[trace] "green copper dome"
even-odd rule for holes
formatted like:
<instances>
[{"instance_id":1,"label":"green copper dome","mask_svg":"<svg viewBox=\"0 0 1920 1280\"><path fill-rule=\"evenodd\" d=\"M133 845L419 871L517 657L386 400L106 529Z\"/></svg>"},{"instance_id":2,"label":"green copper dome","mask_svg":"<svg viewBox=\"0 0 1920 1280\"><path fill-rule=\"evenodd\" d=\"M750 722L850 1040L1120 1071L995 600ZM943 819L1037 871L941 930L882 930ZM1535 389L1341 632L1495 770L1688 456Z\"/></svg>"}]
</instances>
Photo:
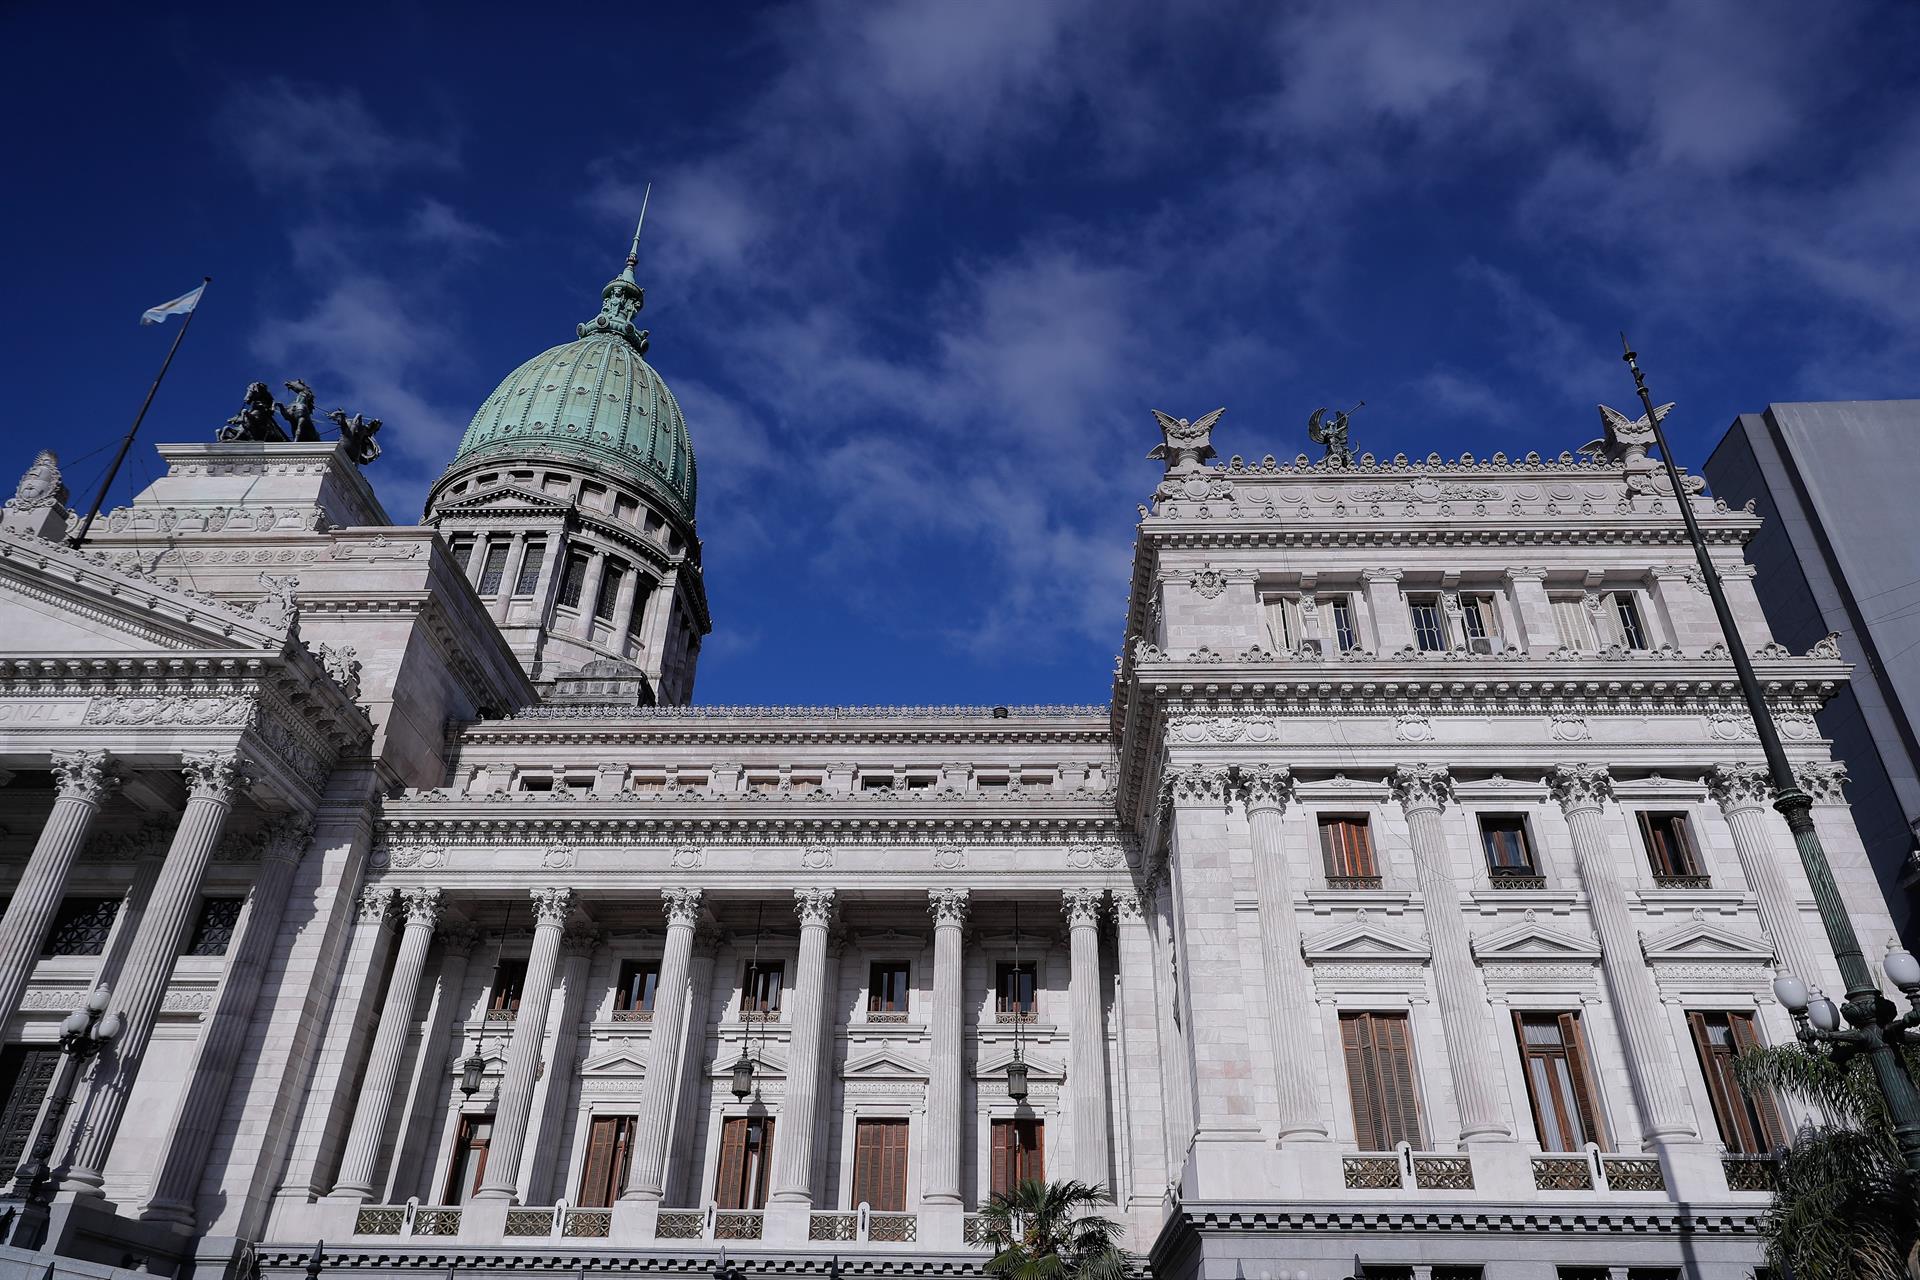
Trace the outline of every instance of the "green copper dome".
<instances>
[{"instance_id":1,"label":"green copper dome","mask_svg":"<svg viewBox=\"0 0 1920 1280\"><path fill-rule=\"evenodd\" d=\"M642 358L648 347L648 334L631 322L644 303L644 292L632 277L634 258L630 255L623 271L604 288L601 314L577 328L578 340L553 347L528 361L503 380L474 415L455 456L454 466L485 456L562 458L653 495L691 527L696 499L696 466L682 410L664 382Z\"/></svg>"}]
</instances>

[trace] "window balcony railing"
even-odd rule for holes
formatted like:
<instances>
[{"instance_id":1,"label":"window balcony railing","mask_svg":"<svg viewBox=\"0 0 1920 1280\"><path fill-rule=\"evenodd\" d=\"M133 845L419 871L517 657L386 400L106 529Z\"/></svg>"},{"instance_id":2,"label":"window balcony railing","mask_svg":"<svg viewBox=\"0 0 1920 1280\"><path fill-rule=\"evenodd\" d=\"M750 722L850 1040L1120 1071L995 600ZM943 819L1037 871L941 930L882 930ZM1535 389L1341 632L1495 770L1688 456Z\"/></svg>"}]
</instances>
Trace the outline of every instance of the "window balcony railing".
<instances>
[{"instance_id":1,"label":"window balcony railing","mask_svg":"<svg viewBox=\"0 0 1920 1280\"><path fill-rule=\"evenodd\" d=\"M1711 877L1703 874L1655 874L1654 879L1655 887L1666 889L1707 889L1712 887Z\"/></svg>"},{"instance_id":2,"label":"window balcony railing","mask_svg":"<svg viewBox=\"0 0 1920 1280\"><path fill-rule=\"evenodd\" d=\"M723 1210L710 1203L704 1209L681 1210L661 1210L656 1217L655 1239L699 1239L720 1241L757 1240L762 1237L763 1213L757 1210Z\"/></svg>"},{"instance_id":3,"label":"window balcony railing","mask_svg":"<svg viewBox=\"0 0 1920 1280\"><path fill-rule=\"evenodd\" d=\"M1328 876L1327 887L1334 890L1377 890L1384 887L1383 877L1378 875L1366 875L1362 876Z\"/></svg>"},{"instance_id":4,"label":"window balcony railing","mask_svg":"<svg viewBox=\"0 0 1920 1280\"><path fill-rule=\"evenodd\" d=\"M904 1024L908 1022L909 1014L905 1011L868 1010L865 1021L869 1024Z\"/></svg>"},{"instance_id":5,"label":"window balcony railing","mask_svg":"<svg viewBox=\"0 0 1920 1280\"><path fill-rule=\"evenodd\" d=\"M833 1241L891 1243L916 1243L918 1238L917 1214L874 1211L863 1204L853 1211L814 1212L810 1215L808 1237L809 1241Z\"/></svg>"},{"instance_id":6,"label":"window balcony railing","mask_svg":"<svg viewBox=\"0 0 1920 1280\"><path fill-rule=\"evenodd\" d=\"M1527 871L1493 871L1488 878L1493 889L1517 890L1543 890L1548 887L1546 877L1539 873Z\"/></svg>"},{"instance_id":7,"label":"window balcony railing","mask_svg":"<svg viewBox=\"0 0 1920 1280\"><path fill-rule=\"evenodd\" d=\"M1770 1154L1746 1154L1729 1152L1722 1156L1722 1163L1728 1190L1736 1192L1771 1192L1775 1190L1777 1170L1775 1157Z\"/></svg>"},{"instance_id":8,"label":"window balcony railing","mask_svg":"<svg viewBox=\"0 0 1920 1280\"><path fill-rule=\"evenodd\" d=\"M1393 1153L1348 1155L1343 1157L1343 1181L1347 1189L1364 1190L1471 1190L1475 1185L1471 1158L1463 1154L1417 1153L1405 1145Z\"/></svg>"},{"instance_id":9,"label":"window balcony railing","mask_svg":"<svg viewBox=\"0 0 1920 1280\"><path fill-rule=\"evenodd\" d=\"M432 1237L450 1237L458 1235L463 1212L459 1207L422 1206L414 1199L400 1205L363 1205L356 1212L353 1232L355 1236Z\"/></svg>"},{"instance_id":10,"label":"window balcony railing","mask_svg":"<svg viewBox=\"0 0 1920 1280\"><path fill-rule=\"evenodd\" d=\"M357 1237L457 1237L462 1229L463 1209L457 1206L427 1206L412 1200L400 1205L363 1205L357 1209L352 1233ZM509 1239L606 1238L611 1232L612 1210L604 1208L576 1208L563 1202L552 1207L513 1207L507 1211L503 1233Z\"/></svg>"},{"instance_id":11,"label":"window balcony railing","mask_svg":"<svg viewBox=\"0 0 1920 1280\"><path fill-rule=\"evenodd\" d=\"M1590 1145L1584 1154L1550 1154L1531 1157L1536 1189L1551 1191L1663 1192L1667 1189L1662 1168L1658 1160L1647 1156L1607 1155Z\"/></svg>"},{"instance_id":12,"label":"window balcony railing","mask_svg":"<svg viewBox=\"0 0 1920 1280\"><path fill-rule=\"evenodd\" d=\"M650 1023L653 1019L653 1009L615 1009L612 1014L612 1022L639 1022Z\"/></svg>"},{"instance_id":13,"label":"window balcony railing","mask_svg":"<svg viewBox=\"0 0 1920 1280\"><path fill-rule=\"evenodd\" d=\"M965 1214L962 1223L962 1234L963 1242L966 1246L976 1248L991 1248L986 1235L985 1225L980 1214Z\"/></svg>"}]
</instances>

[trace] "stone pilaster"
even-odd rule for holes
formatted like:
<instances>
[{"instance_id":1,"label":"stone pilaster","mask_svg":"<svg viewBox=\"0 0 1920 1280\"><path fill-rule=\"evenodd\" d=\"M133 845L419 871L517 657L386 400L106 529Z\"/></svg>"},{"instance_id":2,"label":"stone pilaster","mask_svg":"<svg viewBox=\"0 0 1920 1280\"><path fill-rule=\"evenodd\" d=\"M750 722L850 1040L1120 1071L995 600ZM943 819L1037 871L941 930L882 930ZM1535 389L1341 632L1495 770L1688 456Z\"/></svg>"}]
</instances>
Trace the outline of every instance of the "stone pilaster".
<instances>
[{"instance_id":1,"label":"stone pilaster","mask_svg":"<svg viewBox=\"0 0 1920 1280\"><path fill-rule=\"evenodd\" d=\"M813 1153L823 1048L822 1033L827 936L834 905L834 892L828 888L795 889L795 910L801 925L797 973L791 1008L792 1018L784 1104L776 1134L769 1204L811 1205Z\"/></svg>"},{"instance_id":2,"label":"stone pilaster","mask_svg":"<svg viewBox=\"0 0 1920 1280\"><path fill-rule=\"evenodd\" d=\"M650 1070L643 1083L632 1162L623 1199L658 1204L664 1195L667 1140L676 1091L675 1066L679 1063L688 1005L689 961L694 930L699 919L702 895L698 889L663 890L663 906L668 924L648 1053L650 1063L660 1064L661 1070Z\"/></svg>"},{"instance_id":3,"label":"stone pilaster","mask_svg":"<svg viewBox=\"0 0 1920 1280\"><path fill-rule=\"evenodd\" d=\"M1599 942L1612 1011L1621 1030L1630 1072L1642 1110L1642 1138L1651 1143L1693 1139L1698 1134L1680 1094L1681 1066L1661 1021L1661 1004L1634 928L1625 890L1611 864L1603 812L1613 793L1610 775L1602 765L1559 765L1548 776L1548 784L1569 825L1576 864Z\"/></svg>"},{"instance_id":4,"label":"stone pilaster","mask_svg":"<svg viewBox=\"0 0 1920 1280\"><path fill-rule=\"evenodd\" d=\"M339 1174L330 1198L362 1202L371 1196L378 1180L378 1156L400 1073L404 1051L413 1024L414 1010L428 954L442 908L442 893L437 887L405 890L399 895L405 922L375 1037L361 1082Z\"/></svg>"},{"instance_id":5,"label":"stone pilaster","mask_svg":"<svg viewBox=\"0 0 1920 1280\"><path fill-rule=\"evenodd\" d=\"M1522 631L1508 642L1532 653L1550 653L1560 645L1558 630L1550 599L1545 588L1546 570L1536 567L1515 567L1509 569L1506 576L1513 608Z\"/></svg>"},{"instance_id":6,"label":"stone pilaster","mask_svg":"<svg viewBox=\"0 0 1920 1280\"><path fill-rule=\"evenodd\" d=\"M57 787L56 799L0 922L0 1026L4 1026L18 1009L47 932L64 893L67 880L101 808L116 783L113 760L103 751L78 750L53 753L51 763Z\"/></svg>"},{"instance_id":7,"label":"stone pilaster","mask_svg":"<svg viewBox=\"0 0 1920 1280\"><path fill-rule=\"evenodd\" d=\"M1412 645L1411 622L1400 589L1402 571L1394 568L1372 568L1364 571L1365 595L1376 639L1377 651L1383 656Z\"/></svg>"},{"instance_id":8,"label":"stone pilaster","mask_svg":"<svg viewBox=\"0 0 1920 1280\"><path fill-rule=\"evenodd\" d=\"M1431 966L1451 1077L1458 1105L1462 1145L1510 1138L1513 1132L1499 1101L1497 1085L1500 1077L1486 1016L1487 1000L1476 971L1440 815L1453 797L1452 779L1445 768L1417 765L1397 767L1388 781L1405 814L1432 955Z\"/></svg>"},{"instance_id":9,"label":"stone pilaster","mask_svg":"<svg viewBox=\"0 0 1920 1280\"><path fill-rule=\"evenodd\" d=\"M1146 1212L1159 1204L1166 1185L1167 1173L1162 1067L1154 994L1152 940L1145 907L1138 892L1120 891L1114 894L1116 953L1119 974L1118 1049L1122 1065L1117 1073L1126 1090L1120 1102L1127 1136L1128 1167L1123 1204Z\"/></svg>"},{"instance_id":10,"label":"stone pilaster","mask_svg":"<svg viewBox=\"0 0 1920 1280\"><path fill-rule=\"evenodd\" d=\"M535 921L534 936L520 1001L508 1046L482 1187L474 1194L474 1200L511 1202L516 1198L540 1055L556 974L563 931L573 904L573 892L567 888L538 889L531 892Z\"/></svg>"},{"instance_id":11,"label":"stone pilaster","mask_svg":"<svg viewBox=\"0 0 1920 1280\"><path fill-rule=\"evenodd\" d=\"M229 1102L233 1074L245 1048L259 989L277 940L294 872L311 839L311 821L303 817L281 819L258 836L259 867L227 951L225 975L207 1018L182 1099L142 1216L191 1228L196 1225L196 1195L215 1130Z\"/></svg>"},{"instance_id":12,"label":"stone pilaster","mask_svg":"<svg viewBox=\"0 0 1920 1280\"><path fill-rule=\"evenodd\" d=\"M88 1122L78 1141L66 1188L79 1195L99 1196L105 1168L174 965L196 912L204 874L245 777L237 752L214 750L186 756L182 761L190 796L131 948L111 1006L122 1014L124 1028L118 1040L97 1059L84 1112Z\"/></svg>"},{"instance_id":13,"label":"stone pilaster","mask_svg":"<svg viewBox=\"0 0 1920 1280\"><path fill-rule=\"evenodd\" d=\"M562 937L561 996L557 1020L546 1056L547 1068L540 1081L541 1096L536 1127L529 1135L533 1159L526 1183L534 1203L554 1203L564 1191L564 1178L556 1179L558 1155L569 1138L572 1093L580 1055L579 1025L584 1011L587 981L594 952L603 940L598 930L577 924L567 929Z\"/></svg>"},{"instance_id":14,"label":"stone pilaster","mask_svg":"<svg viewBox=\"0 0 1920 1280\"><path fill-rule=\"evenodd\" d=\"M1778 963L1814 986L1823 983L1827 968L1808 940L1794 894L1780 861L1787 854L1788 846L1774 843L1770 829L1769 809L1773 794L1767 770L1750 762L1716 765L1707 777L1708 790L1725 817L1746 882L1754 896L1760 922L1773 945Z\"/></svg>"},{"instance_id":15,"label":"stone pilaster","mask_svg":"<svg viewBox=\"0 0 1920 1280\"><path fill-rule=\"evenodd\" d=\"M1100 920L1106 897L1105 889L1073 887L1063 891L1063 911L1069 926L1070 952L1070 1074L1066 1085L1071 1096L1074 1177L1093 1186L1112 1187L1108 1092L1100 956Z\"/></svg>"},{"instance_id":16,"label":"stone pilaster","mask_svg":"<svg viewBox=\"0 0 1920 1280\"><path fill-rule=\"evenodd\" d=\"M1259 912L1262 954L1279 1115L1280 1143L1326 1140L1327 1127L1315 1086L1314 1062L1321 1053L1311 1019L1302 1015L1314 1005L1311 980L1303 955L1283 834L1283 813L1293 797L1293 782L1289 770L1260 766L1242 771L1241 779L1250 829Z\"/></svg>"},{"instance_id":17,"label":"stone pilaster","mask_svg":"<svg viewBox=\"0 0 1920 1280\"><path fill-rule=\"evenodd\" d=\"M929 912L934 922L934 952L931 1001L929 1010L931 1063L928 1089L922 1201L928 1204L963 1204L961 1180L963 1140L963 1031L962 944L971 897L966 889L948 888L929 891Z\"/></svg>"}]
</instances>

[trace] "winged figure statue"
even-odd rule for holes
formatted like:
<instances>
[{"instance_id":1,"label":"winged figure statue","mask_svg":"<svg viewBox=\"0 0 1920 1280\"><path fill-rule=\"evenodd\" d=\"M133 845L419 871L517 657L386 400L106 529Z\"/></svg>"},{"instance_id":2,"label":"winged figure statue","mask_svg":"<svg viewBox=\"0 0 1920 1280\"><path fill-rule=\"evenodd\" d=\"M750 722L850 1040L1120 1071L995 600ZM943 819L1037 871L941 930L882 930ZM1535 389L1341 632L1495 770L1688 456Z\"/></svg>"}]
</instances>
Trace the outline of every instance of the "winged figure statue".
<instances>
[{"instance_id":1,"label":"winged figure statue","mask_svg":"<svg viewBox=\"0 0 1920 1280\"><path fill-rule=\"evenodd\" d=\"M1308 425L1308 434L1313 441L1326 449L1325 461L1330 465L1346 467L1353 465L1354 457L1348 443L1350 414L1365 405L1362 400L1351 410L1336 413L1329 417L1326 407L1316 409L1310 417Z\"/></svg>"},{"instance_id":2,"label":"winged figure statue","mask_svg":"<svg viewBox=\"0 0 1920 1280\"><path fill-rule=\"evenodd\" d=\"M1156 409L1152 411L1163 434L1163 443L1152 450L1146 457L1165 460L1167 475L1183 475L1197 471L1218 453L1210 443L1210 432L1226 411L1224 406L1195 420L1174 417Z\"/></svg>"},{"instance_id":3,"label":"winged figure statue","mask_svg":"<svg viewBox=\"0 0 1920 1280\"><path fill-rule=\"evenodd\" d=\"M1645 413L1634 419L1604 404L1598 406L1605 433L1603 439L1589 443L1581 452L1598 454L1612 461L1636 461L1645 457L1648 449L1654 442L1653 422L1663 421L1674 405L1674 401L1655 407L1652 422Z\"/></svg>"}]
</instances>

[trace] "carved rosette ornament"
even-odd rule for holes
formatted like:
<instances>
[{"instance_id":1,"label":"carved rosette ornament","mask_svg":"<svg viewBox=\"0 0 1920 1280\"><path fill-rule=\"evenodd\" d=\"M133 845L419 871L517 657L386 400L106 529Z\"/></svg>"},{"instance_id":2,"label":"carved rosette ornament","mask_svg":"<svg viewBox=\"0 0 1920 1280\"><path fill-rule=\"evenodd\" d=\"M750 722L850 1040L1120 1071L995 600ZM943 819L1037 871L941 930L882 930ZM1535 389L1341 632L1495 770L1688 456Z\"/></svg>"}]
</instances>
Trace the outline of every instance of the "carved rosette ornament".
<instances>
[{"instance_id":1,"label":"carved rosette ornament","mask_svg":"<svg viewBox=\"0 0 1920 1280\"><path fill-rule=\"evenodd\" d=\"M1268 811L1283 813L1296 794L1290 769L1261 765L1243 769L1240 772L1240 785L1247 809L1249 814Z\"/></svg>"},{"instance_id":2,"label":"carved rosette ornament","mask_svg":"<svg viewBox=\"0 0 1920 1280\"><path fill-rule=\"evenodd\" d=\"M1841 761L1824 764L1805 764L1795 769L1795 777L1799 786L1815 804L1837 805L1846 803L1842 785L1850 780L1846 766Z\"/></svg>"},{"instance_id":3,"label":"carved rosette ornament","mask_svg":"<svg viewBox=\"0 0 1920 1280\"><path fill-rule=\"evenodd\" d=\"M529 891L537 926L563 926L573 906L574 896L572 889L555 887Z\"/></svg>"},{"instance_id":4,"label":"carved rosette ornament","mask_svg":"<svg viewBox=\"0 0 1920 1280\"><path fill-rule=\"evenodd\" d=\"M471 923L463 919L449 918L439 924L436 936L443 951L450 956L466 957L470 955L480 941L480 933Z\"/></svg>"},{"instance_id":5,"label":"carved rosette ornament","mask_svg":"<svg viewBox=\"0 0 1920 1280\"><path fill-rule=\"evenodd\" d=\"M1397 766L1388 780L1391 792L1407 814L1423 810L1440 811L1455 799L1451 775L1445 766L1417 765Z\"/></svg>"},{"instance_id":6,"label":"carved rosette ornament","mask_svg":"<svg viewBox=\"0 0 1920 1280\"><path fill-rule=\"evenodd\" d=\"M819 888L807 888L794 890L795 913L803 927L812 926L824 928L830 923L834 907L835 896L833 889Z\"/></svg>"},{"instance_id":7,"label":"carved rosette ornament","mask_svg":"<svg viewBox=\"0 0 1920 1280\"><path fill-rule=\"evenodd\" d=\"M387 920L392 911L397 895L393 888L382 886L369 886L363 889L359 902L358 913L360 921L367 924L380 924Z\"/></svg>"},{"instance_id":8,"label":"carved rosette ornament","mask_svg":"<svg viewBox=\"0 0 1920 1280\"><path fill-rule=\"evenodd\" d=\"M1584 810L1599 810L1614 794L1612 780L1606 767L1586 764L1557 765L1549 774L1547 780L1550 793L1567 815Z\"/></svg>"},{"instance_id":9,"label":"carved rosette ornament","mask_svg":"<svg viewBox=\"0 0 1920 1280\"><path fill-rule=\"evenodd\" d=\"M1062 911L1070 927L1097 927L1107 894L1104 889L1086 886L1075 886L1064 889L1062 897Z\"/></svg>"},{"instance_id":10,"label":"carved rosette ornament","mask_svg":"<svg viewBox=\"0 0 1920 1280\"><path fill-rule=\"evenodd\" d=\"M970 894L968 890L957 888L941 888L929 890L929 913L936 925L947 925L964 926L970 910Z\"/></svg>"},{"instance_id":11,"label":"carved rosette ornament","mask_svg":"<svg viewBox=\"0 0 1920 1280\"><path fill-rule=\"evenodd\" d=\"M1169 775L1171 797L1175 805L1210 804L1225 805L1229 796L1231 781L1230 771L1226 768L1195 763Z\"/></svg>"},{"instance_id":12,"label":"carved rosette ornament","mask_svg":"<svg viewBox=\"0 0 1920 1280\"><path fill-rule=\"evenodd\" d=\"M679 926L691 928L698 924L702 905L702 891L698 889L666 889L662 891L663 912L669 927Z\"/></svg>"},{"instance_id":13,"label":"carved rosette ornament","mask_svg":"<svg viewBox=\"0 0 1920 1280\"><path fill-rule=\"evenodd\" d=\"M113 759L103 750L80 750L52 753L51 767L56 779L59 796L77 798L96 804L100 804L117 784Z\"/></svg>"},{"instance_id":14,"label":"carved rosette ornament","mask_svg":"<svg viewBox=\"0 0 1920 1280\"><path fill-rule=\"evenodd\" d=\"M1747 809L1763 807L1770 801L1772 794L1769 776L1762 767L1749 763L1716 765L1707 777L1707 785L1709 793L1725 814Z\"/></svg>"},{"instance_id":15,"label":"carved rosette ornament","mask_svg":"<svg viewBox=\"0 0 1920 1280\"><path fill-rule=\"evenodd\" d=\"M436 924L441 914L443 905L443 891L436 887L406 889L399 892L399 907L407 923L430 927Z\"/></svg>"},{"instance_id":16,"label":"carved rosette ornament","mask_svg":"<svg viewBox=\"0 0 1920 1280\"><path fill-rule=\"evenodd\" d=\"M247 782L238 753L233 751L210 750L183 755L181 766L189 787L190 797L230 803L236 790Z\"/></svg>"}]
</instances>

